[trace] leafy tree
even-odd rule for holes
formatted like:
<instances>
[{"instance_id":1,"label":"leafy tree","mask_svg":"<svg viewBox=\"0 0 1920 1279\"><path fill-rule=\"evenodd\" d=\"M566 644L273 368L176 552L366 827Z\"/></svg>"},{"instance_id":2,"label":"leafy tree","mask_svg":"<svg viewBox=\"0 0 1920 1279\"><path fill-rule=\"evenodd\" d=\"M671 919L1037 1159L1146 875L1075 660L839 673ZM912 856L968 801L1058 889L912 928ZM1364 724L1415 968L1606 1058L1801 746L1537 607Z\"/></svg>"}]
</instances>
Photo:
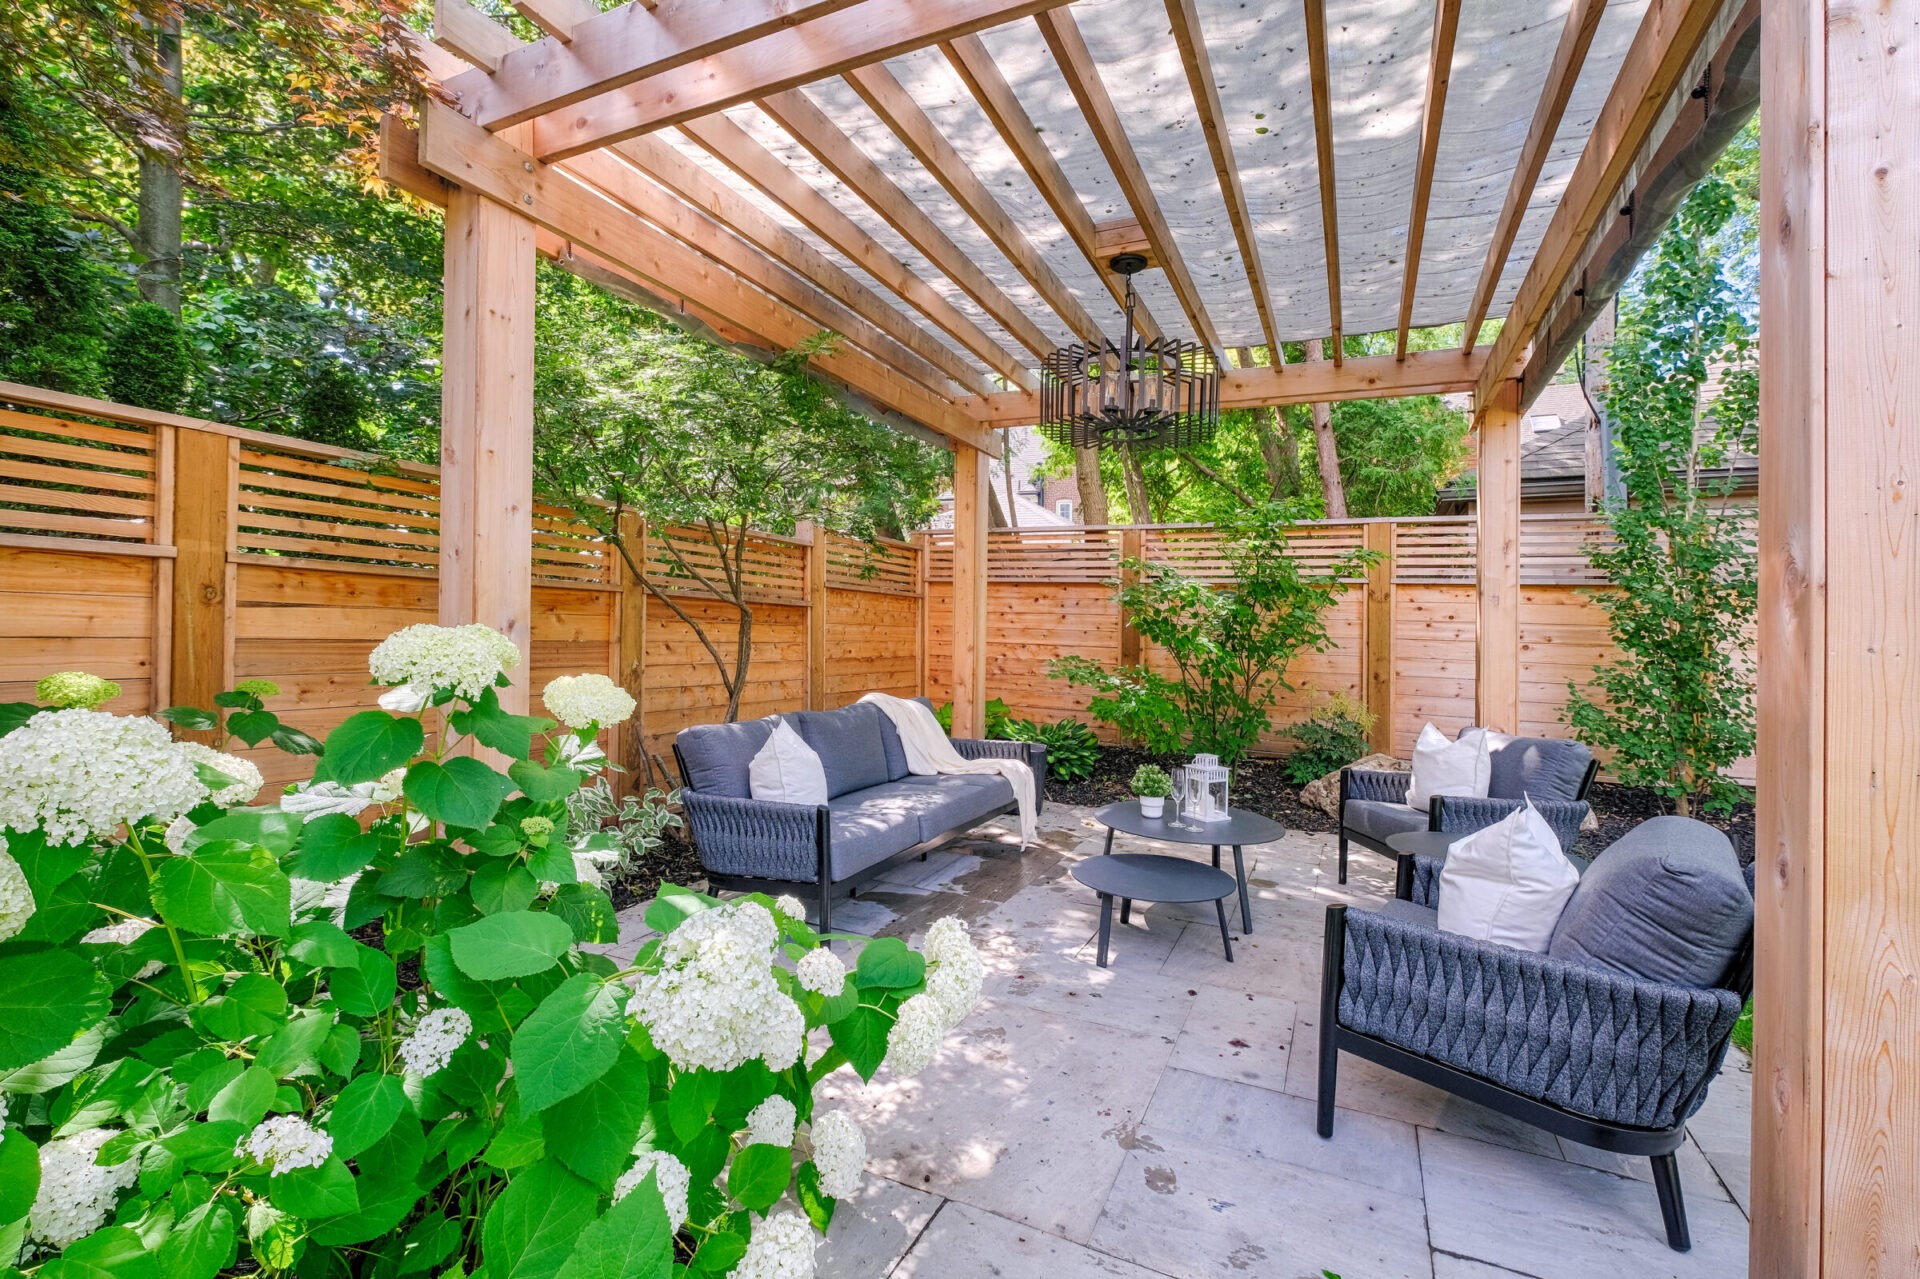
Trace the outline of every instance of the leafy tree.
<instances>
[{"instance_id":1,"label":"leafy tree","mask_svg":"<svg viewBox=\"0 0 1920 1279\"><path fill-rule=\"evenodd\" d=\"M190 352L177 317L153 303L138 300L129 306L116 323L109 337L102 365L108 397L118 402L171 413L180 407L186 391L190 366Z\"/></svg>"},{"instance_id":2,"label":"leafy tree","mask_svg":"<svg viewBox=\"0 0 1920 1279\"><path fill-rule=\"evenodd\" d=\"M1287 688L1286 667L1303 651L1327 651L1334 643L1326 628L1324 613L1346 589L1343 579L1362 573L1372 554L1358 551L1331 565L1329 573L1306 573L1288 550L1287 535L1294 522L1286 505L1270 504L1242 514L1221 529L1233 579L1226 586L1185 575L1173 567L1142 560L1126 560L1116 598L1142 636L1166 654L1178 676L1164 676L1148 665L1110 668L1084 655L1059 658L1049 664L1049 674L1094 691L1089 712L1157 753L1183 749L1213 753L1230 763L1242 758L1268 728L1270 707L1279 689Z\"/></svg>"},{"instance_id":3,"label":"leafy tree","mask_svg":"<svg viewBox=\"0 0 1920 1279\"><path fill-rule=\"evenodd\" d=\"M1730 502L1734 479L1724 467L1731 455L1754 452L1757 441L1756 334L1718 249L1736 211L1736 186L1723 177L1710 176L1688 195L1621 304L1619 328L1608 358L1607 407L1613 422L1626 498L1604 510L1614 540L1591 555L1614 589L1595 593L1621 657L1596 668L1591 694L1571 683L1567 719L1590 744L1612 751L1612 767L1623 782L1651 788L1672 802L1679 813L1728 808L1743 792L1725 770L1754 747L1754 681L1745 643L1757 610L1757 557L1751 509ZM1709 399L1710 378L1718 371L1720 390Z\"/></svg>"}]
</instances>

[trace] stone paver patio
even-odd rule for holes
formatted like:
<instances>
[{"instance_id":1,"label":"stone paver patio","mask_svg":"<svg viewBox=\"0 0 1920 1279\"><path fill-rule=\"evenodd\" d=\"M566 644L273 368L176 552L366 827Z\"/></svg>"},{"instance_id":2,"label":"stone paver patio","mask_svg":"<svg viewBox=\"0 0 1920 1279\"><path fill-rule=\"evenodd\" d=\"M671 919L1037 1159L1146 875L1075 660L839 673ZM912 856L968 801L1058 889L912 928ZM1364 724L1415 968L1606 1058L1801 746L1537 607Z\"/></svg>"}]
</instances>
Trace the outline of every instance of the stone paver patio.
<instances>
[{"instance_id":1,"label":"stone paver patio","mask_svg":"<svg viewBox=\"0 0 1920 1279\"><path fill-rule=\"evenodd\" d=\"M1653 1279L1747 1274L1750 1071L1736 1050L1694 1122L1680 1161L1695 1248L1685 1255L1667 1249L1647 1163L1578 1147L1355 1058L1343 1059L1334 1139L1323 1142L1313 1129L1321 934L1326 904L1378 902L1392 893L1387 862L1359 852L1347 887L1335 884L1333 837L1300 833L1248 851L1255 929L1225 962L1211 905L1136 907L1132 926L1116 924L1111 968L1094 966L1097 898L1067 874L1073 860L1099 854L1103 833L1084 808L1048 806L1039 844L1023 852L997 827L896 871L835 917L838 928L916 937L931 919L954 912L969 920L990 971L983 1003L921 1076L863 1084L843 1071L822 1092L857 1116L869 1135L869 1177L859 1199L842 1202L820 1264L831 1279L1122 1276L1384 1279Z\"/></svg>"}]
</instances>

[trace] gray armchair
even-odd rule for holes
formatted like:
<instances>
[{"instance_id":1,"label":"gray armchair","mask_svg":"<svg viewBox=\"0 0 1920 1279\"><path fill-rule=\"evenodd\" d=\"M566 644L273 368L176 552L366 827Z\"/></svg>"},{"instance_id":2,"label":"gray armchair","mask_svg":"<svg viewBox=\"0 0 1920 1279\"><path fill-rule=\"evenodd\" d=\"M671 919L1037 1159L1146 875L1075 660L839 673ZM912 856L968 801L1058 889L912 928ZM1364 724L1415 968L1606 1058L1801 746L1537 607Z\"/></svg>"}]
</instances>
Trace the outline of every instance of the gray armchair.
<instances>
[{"instance_id":1,"label":"gray armchair","mask_svg":"<svg viewBox=\"0 0 1920 1279\"><path fill-rule=\"evenodd\" d=\"M1427 830L1466 834L1503 820L1530 798L1560 839L1562 849L1571 852L1590 809L1585 799L1597 771L1597 761L1583 744L1569 739L1519 738L1489 732L1491 771L1488 797L1435 796L1424 813L1406 806L1411 773L1342 769L1339 808L1339 883L1346 883L1350 844L1358 844L1393 860L1398 856L1386 843L1391 836L1408 831Z\"/></svg>"},{"instance_id":2,"label":"gray armchair","mask_svg":"<svg viewBox=\"0 0 1920 1279\"><path fill-rule=\"evenodd\" d=\"M1699 822L1663 817L1642 825L1595 860L1563 912L1545 953L1520 950L1439 931L1435 909L1396 899L1376 911L1334 905L1327 913L1323 974L1318 1126L1322 1138L1332 1137L1339 1053L1357 1055L1583 1144L1650 1159L1669 1244L1681 1252L1690 1247L1675 1152L1685 1138L1685 1123L1703 1101L1752 986L1752 868L1742 871L1725 836Z\"/></svg>"}]
</instances>

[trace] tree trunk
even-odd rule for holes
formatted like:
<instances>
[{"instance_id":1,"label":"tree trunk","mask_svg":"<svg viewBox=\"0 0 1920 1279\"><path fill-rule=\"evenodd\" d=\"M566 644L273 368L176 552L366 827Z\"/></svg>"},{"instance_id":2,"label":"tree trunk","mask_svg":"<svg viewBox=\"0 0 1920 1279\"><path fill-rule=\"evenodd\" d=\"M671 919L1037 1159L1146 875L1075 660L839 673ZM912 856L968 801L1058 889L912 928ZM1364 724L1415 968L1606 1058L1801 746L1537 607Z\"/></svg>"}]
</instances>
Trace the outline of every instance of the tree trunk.
<instances>
[{"instance_id":1,"label":"tree trunk","mask_svg":"<svg viewBox=\"0 0 1920 1279\"><path fill-rule=\"evenodd\" d=\"M1301 486L1298 448L1290 425L1284 413L1278 407L1258 411L1255 419L1261 452L1269 487L1269 500L1280 501L1296 496Z\"/></svg>"},{"instance_id":2,"label":"tree trunk","mask_svg":"<svg viewBox=\"0 0 1920 1279\"><path fill-rule=\"evenodd\" d=\"M1081 514L1081 523L1085 525L1104 525L1111 521L1102 475L1099 450L1092 448L1074 449L1075 478Z\"/></svg>"},{"instance_id":3,"label":"tree trunk","mask_svg":"<svg viewBox=\"0 0 1920 1279\"><path fill-rule=\"evenodd\" d=\"M1326 519L1344 519L1349 517L1340 466L1337 443L1331 423L1330 406L1324 402L1311 405L1313 427L1324 501ZM1324 359L1324 347L1320 339L1305 342L1305 354L1309 361Z\"/></svg>"},{"instance_id":4,"label":"tree trunk","mask_svg":"<svg viewBox=\"0 0 1920 1279\"><path fill-rule=\"evenodd\" d=\"M136 248L142 259L135 281L142 298L179 316L181 308L180 285L183 243L183 185L179 165L185 137L176 137L171 155L165 149L141 150L138 155L138 178ZM181 29L177 18L153 30L163 86L175 100L183 98L183 65ZM177 127L184 128L184 106Z\"/></svg>"},{"instance_id":5,"label":"tree trunk","mask_svg":"<svg viewBox=\"0 0 1920 1279\"><path fill-rule=\"evenodd\" d=\"M1138 450L1131 445L1122 450L1123 471L1130 523L1139 525L1151 522L1144 472Z\"/></svg>"},{"instance_id":6,"label":"tree trunk","mask_svg":"<svg viewBox=\"0 0 1920 1279\"><path fill-rule=\"evenodd\" d=\"M989 483L986 487L988 499L988 529L1000 529L1008 527L1008 521L1005 513L1002 509L1000 495Z\"/></svg>"},{"instance_id":7,"label":"tree trunk","mask_svg":"<svg viewBox=\"0 0 1920 1279\"><path fill-rule=\"evenodd\" d=\"M1018 519L1015 501L1015 486L1013 470L1014 455L1009 432L1003 432L1003 477L1005 492L1006 515L1008 527L1018 528Z\"/></svg>"}]
</instances>

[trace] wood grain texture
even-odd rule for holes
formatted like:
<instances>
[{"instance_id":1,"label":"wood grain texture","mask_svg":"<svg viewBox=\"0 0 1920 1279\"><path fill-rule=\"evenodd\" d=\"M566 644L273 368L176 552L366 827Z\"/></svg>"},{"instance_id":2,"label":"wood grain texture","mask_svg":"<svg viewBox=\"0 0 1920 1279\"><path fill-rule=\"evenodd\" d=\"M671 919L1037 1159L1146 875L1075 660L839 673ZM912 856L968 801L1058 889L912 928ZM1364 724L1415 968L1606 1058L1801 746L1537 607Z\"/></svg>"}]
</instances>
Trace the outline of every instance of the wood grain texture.
<instances>
[{"instance_id":1,"label":"wood grain texture","mask_svg":"<svg viewBox=\"0 0 1920 1279\"><path fill-rule=\"evenodd\" d=\"M1434 178L1461 7L1460 0L1438 0L1431 46L1418 155L1414 177L1395 350L1396 358L1403 359L1408 355L1409 332L1412 322L1428 211Z\"/></svg>"},{"instance_id":2,"label":"wood grain texture","mask_svg":"<svg viewBox=\"0 0 1920 1279\"><path fill-rule=\"evenodd\" d=\"M950 663L954 709L951 729L955 736L976 737L984 735L984 708L987 697L987 519L989 470L983 453L964 448L955 450L953 489L955 496L953 515L951 658Z\"/></svg>"},{"instance_id":3,"label":"wood grain texture","mask_svg":"<svg viewBox=\"0 0 1920 1279\"><path fill-rule=\"evenodd\" d=\"M234 538L233 505L239 465L239 441L203 432L184 431L177 442L177 472L173 488L173 528L176 550L172 599L169 603L171 666L168 689L178 704L211 709L214 695L234 686L232 655L235 596L235 567L228 561Z\"/></svg>"},{"instance_id":4,"label":"wood grain texture","mask_svg":"<svg viewBox=\"0 0 1920 1279\"><path fill-rule=\"evenodd\" d=\"M1392 578L1393 524L1379 523L1365 526L1365 548L1381 557L1368 567L1365 594L1364 706L1374 718L1369 737L1371 748L1377 752L1391 751L1393 738L1394 668L1394 588Z\"/></svg>"},{"instance_id":5,"label":"wood grain texture","mask_svg":"<svg viewBox=\"0 0 1920 1279\"><path fill-rule=\"evenodd\" d=\"M1491 399L1476 412L1476 428L1479 440L1476 579L1477 595L1476 723L1505 733L1519 732L1520 588L1520 426L1517 382L1501 382Z\"/></svg>"},{"instance_id":6,"label":"wood grain texture","mask_svg":"<svg viewBox=\"0 0 1920 1279\"><path fill-rule=\"evenodd\" d=\"M1329 305L1332 364L1337 367L1344 363L1341 275L1338 229L1338 209L1330 95L1330 73L1326 26L1325 0L1304 0L1311 96L1316 147L1316 165Z\"/></svg>"}]
</instances>

